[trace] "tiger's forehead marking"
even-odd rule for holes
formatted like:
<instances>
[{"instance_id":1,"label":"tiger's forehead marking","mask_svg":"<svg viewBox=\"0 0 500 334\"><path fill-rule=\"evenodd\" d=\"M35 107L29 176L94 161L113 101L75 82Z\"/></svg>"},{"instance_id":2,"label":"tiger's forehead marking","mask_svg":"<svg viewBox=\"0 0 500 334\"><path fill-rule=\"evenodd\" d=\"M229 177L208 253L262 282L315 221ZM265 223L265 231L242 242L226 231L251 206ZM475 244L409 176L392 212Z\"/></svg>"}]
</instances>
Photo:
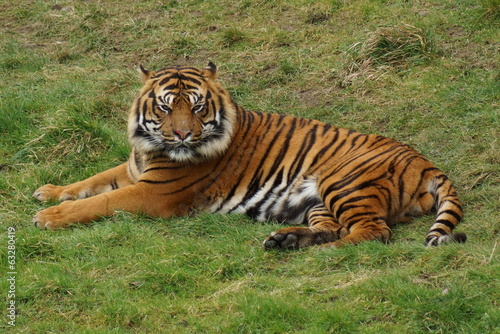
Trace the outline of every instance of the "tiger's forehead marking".
<instances>
[{"instance_id":1,"label":"tiger's forehead marking","mask_svg":"<svg viewBox=\"0 0 500 334\"><path fill-rule=\"evenodd\" d=\"M158 80L157 91L158 97L166 103L173 104L176 99L178 103L178 98L188 100L193 104L195 104L201 100L203 94L200 89L205 79L201 71L193 67L171 67L160 70L153 78Z\"/></svg>"},{"instance_id":2,"label":"tiger's forehead marking","mask_svg":"<svg viewBox=\"0 0 500 334\"><path fill-rule=\"evenodd\" d=\"M196 88L202 84L203 80L203 76L197 76L198 78L191 76L186 76L185 73L177 72L179 73L175 73L164 75L163 78L159 81L159 85L162 86L168 84L167 87L171 85L175 85L180 88L185 87L192 89ZM172 83L168 82L172 81Z\"/></svg>"},{"instance_id":3,"label":"tiger's forehead marking","mask_svg":"<svg viewBox=\"0 0 500 334\"><path fill-rule=\"evenodd\" d=\"M203 73L199 69L192 67L183 66L179 67L169 67L158 71L156 75L152 79L161 79L159 82L160 85L165 85L171 80L177 81L177 85L189 85L191 82L191 85L200 85L204 82L204 78Z\"/></svg>"},{"instance_id":4,"label":"tiger's forehead marking","mask_svg":"<svg viewBox=\"0 0 500 334\"><path fill-rule=\"evenodd\" d=\"M204 92L202 85L205 80L202 73L195 68L187 67L181 67L177 68L169 68L161 70L158 73L153 79L156 79L157 83L155 90L156 97L161 103L165 103L172 106L183 102L194 105L198 103L203 99Z\"/></svg>"},{"instance_id":5,"label":"tiger's forehead marking","mask_svg":"<svg viewBox=\"0 0 500 334\"><path fill-rule=\"evenodd\" d=\"M165 103L171 106L178 105L182 103L189 103L195 105L199 103L203 99L203 95L193 92L187 92L183 91L177 92L169 90L165 90L167 91L163 91L161 95L157 95L156 97L160 102Z\"/></svg>"}]
</instances>

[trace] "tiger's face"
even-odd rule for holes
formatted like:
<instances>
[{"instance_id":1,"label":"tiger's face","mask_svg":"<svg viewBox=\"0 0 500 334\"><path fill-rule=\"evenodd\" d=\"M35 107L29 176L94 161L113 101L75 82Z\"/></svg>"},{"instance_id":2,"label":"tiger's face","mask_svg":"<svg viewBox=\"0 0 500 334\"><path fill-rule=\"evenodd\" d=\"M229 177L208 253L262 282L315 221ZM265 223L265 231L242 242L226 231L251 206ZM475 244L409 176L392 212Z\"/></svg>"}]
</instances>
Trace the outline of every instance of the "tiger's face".
<instances>
[{"instance_id":1,"label":"tiger's face","mask_svg":"<svg viewBox=\"0 0 500 334\"><path fill-rule=\"evenodd\" d=\"M229 146L236 116L236 106L231 100L228 93L215 81L216 75L216 66L210 62L207 68L201 70L193 67L171 67L157 71L148 71L141 67L144 85L131 110L129 121L129 138L135 150L141 153L165 156L176 162L197 162L213 158L223 153Z\"/></svg>"}]
</instances>

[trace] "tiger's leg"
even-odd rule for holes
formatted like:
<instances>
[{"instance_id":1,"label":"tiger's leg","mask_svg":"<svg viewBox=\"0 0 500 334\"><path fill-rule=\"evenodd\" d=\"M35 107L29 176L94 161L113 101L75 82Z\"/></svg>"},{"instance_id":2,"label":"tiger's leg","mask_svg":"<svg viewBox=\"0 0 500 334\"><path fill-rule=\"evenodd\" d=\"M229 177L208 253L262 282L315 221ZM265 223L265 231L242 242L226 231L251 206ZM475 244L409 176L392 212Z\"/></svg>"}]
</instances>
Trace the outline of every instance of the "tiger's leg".
<instances>
[{"instance_id":1,"label":"tiger's leg","mask_svg":"<svg viewBox=\"0 0 500 334\"><path fill-rule=\"evenodd\" d=\"M328 243L322 245L322 247L341 247L350 244L355 244L366 241L379 240L385 243L389 241L392 232L388 224L389 220L387 210L387 205L384 205L382 200L386 190L380 189L389 189L387 184L385 187L368 187L362 191L346 191L341 189L339 192L325 192L324 199L325 203L331 203L331 209L339 223L348 231L341 239Z\"/></svg>"},{"instance_id":2,"label":"tiger's leg","mask_svg":"<svg viewBox=\"0 0 500 334\"><path fill-rule=\"evenodd\" d=\"M102 193L114 190L132 184L127 172L127 162L118 166L103 172L97 174L85 180L81 181L65 186L58 186L50 184L45 185L39 188L34 192L33 196L40 201L55 200L63 201L86 198Z\"/></svg>"},{"instance_id":3,"label":"tiger's leg","mask_svg":"<svg viewBox=\"0 0 500 334\"><path fill-rule=\"evenodd\" d=\"M269 237L264 241L263 245L266 249L279 248L283 249L298 248L321 244L330 243L343 237L349 232L335 220L330 211L325 208L323 204L319 204L308 211L308 221L309 227L294 227L284 228L271 233Z\"/></svg>"},{"instance_id":4,"label":"tiger's leg","mask_svg":"<svg viewBox=\"0 0 500 334\"><path fill-rule=\"evenodd\" d=\"M33 219L34 224L40 228L49 228L53 229L66 227L74 223L88 223L101 217L109 216L113 215L115 211L121 210L133 213L141 213L161 217L170 217L174 215L180 216L187 213L187 207L184 212L181 212L178 203L168 203L165 201L158 200L162 195L159 188L149 184L139 183L87 198L70 201L66 201L56 206L50 207L37 213Z\"/></svg>"},{"instance_id":5,"label":"tiger's leg","mask_svg":"<svg viewBox=\"0 0 500 334\"><path fill-rule=\"evenodd\" d=\"M324 247L341 247L350 244L356 244L364 241L377 240L384 242L388 242L392 233L386 222L386 214L383 209L372 204L370 204L371 196L360 196L345 200L336 206L332 211L339 213L338 217L334 217L326 207L322 205L311 209L308 217L309 223L309 227L294 227L281 229L272 233L264 242L264 248L298 248L320 244Z\"/></svg>"},{"instance_id":6,"label":"tiger's leg","mask_svg":"<svg viewBox=\"0 0 500 334\"><path fill-rule=\"evenodd\" d=\"M377 240L387 243L390 238L392 233L390 228L387 225L384 219L367 216L356 220L355 224L348 223L349 229L349 234L339 240L333 242L322 244L322 247L329 247L336 248L351 244L355 244L366 241Z\"/></svg>"}]
</instances>

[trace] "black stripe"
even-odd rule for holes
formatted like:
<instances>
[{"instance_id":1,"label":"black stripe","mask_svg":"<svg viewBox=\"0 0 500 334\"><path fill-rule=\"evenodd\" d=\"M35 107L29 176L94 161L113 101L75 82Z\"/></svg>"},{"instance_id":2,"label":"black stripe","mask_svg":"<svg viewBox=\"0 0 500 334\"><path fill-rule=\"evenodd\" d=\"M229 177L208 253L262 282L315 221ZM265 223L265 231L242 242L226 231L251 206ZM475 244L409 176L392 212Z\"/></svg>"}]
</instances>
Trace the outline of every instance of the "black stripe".
<instances>
[{"instance_id":1,"label":"black stripe","mask_svg":"<svg viewBox=\"0 0 500 334\"><path fill-rule=\"evenodd\" d=\"M365 217L370 220L371 220L371 218L366 216L376 215L376 212L370 211L365 211L367 212L362 212L351 215L343 220L344 223L355 218L361 217ZM349 228L353 225L349 224L348 223L348 228ZM357 221L359 221L358 219Z\"/></svg>"},{"instance_id":2,"label":"black stripe","mask_svg":"<svg viewBox=\"0 0 500 334\"><path fill-rule=\"evenodd\" d=\"M454 201L455 200L458 200L456 196L453 196L453 200L448 199L443 200L439 203L439 207L442 207L445 203L450 204L450 203L457 207L457 209L461 212L463 212L462 206L458 203Z\"/></svg>"},{"instance_id":3,"label":"black stripe","mask_svg":"<svg viewBox=\"0 0 500 334\"><path fill-rule=\"evenodd\" d=\"M441 214L445 213L448 214L452 216L459 222L461 220L461 216L454 211L450 210L446 210L444 211L440 211L438 214L438 218Z\"/></svg>"},{"instance_id":4,"label":"black stripe","mask_svg":"<svg viewBox=\"0 0 500 334\"><path fill-rule=\"evenodd\" d=\"M438 223L446 226L451 230L453 230L455 227L455 223L454 225L451 221L444 219L438 219L440 220L436 220L435 223Z\"/></svg>"},{"instance_id":5,"label":"black stripe","mask_svg":"<svg viewBox=\"0 0 500 334\"><path fill-rule=\"evenodd\" d=\"M141 182L151 184L166 184L171 183L182 179L185 177L179 177L181 178L177 178L168 180L160 180L162 181L154 180L141 179L137 182Z\"/></svg>"},{"instance_id":6,"label":"black stripe","mask_svg":"<svg viewBox=\"0 0 500 334\"><path fill-rule=\"evenodd\" d=\"M364 139L362 143L358 145L361 147L365 142L366 144L367 138L368 140L368 135L358 133L358 134L354 136L355 137L351 139L351 146L355 146L359 138L363 137Z\"/></svg>"},{"instance_id":7,"label":"black stripe","mask_svg":"<svg viewBox=\"0 0 500 334\"><path fill-rule=\"evenodd\" d=\"M339 200L351 194L359 191L363 189L371 187L378 181L385 178L385 175L381 175L381 176L368 180L354 187L346 189L340 192L339 192L330 199L329 198L329 203L324 203L328 207L333 207L333 203L335 203ZM380 191L384 190L389 193L388 189L379 185L377 189ZM387 205L391 205L390 200L387 200ZM324 198L330 194L325 192ZM390 208L385 208L390 214ZM379 203L382 204L382 202Z\"/></svg>"},{"instance_id":8,"label":"black stripe","mask_svg":"<svg viewBox=\"0 0 500 334\"><path fill-rule=\"evenodd\" d=\"M247 188L247 192L241 202L244 203L250 199L258 190L264 182L262 182L263 171L267 169L263 168L264 164L268 161L268 157L270 153L275 145L278 138L281 137L284 127L281 127L276 133L271 140L270 139L271 144L267 146L264 154L260 160L259 164L256 169L254 174ZM273 165L274 169L276 165L280 163L280 160L277 157ZM272 123L268 123L266 129L263 131L267 130ZM272 176L271 172L266 179L267 180Z\"/></svg>"},{"instance_id":9,"label":"black stripe","mask_svg":"<svg viewBox=\"0 0 500 334\"><path fill-rule=\"evenodd\" d=\"M436 229L432 229L432 230L428 232L430 233L437 233L443 235L448 235L448 233L442 229L441 228L437 228Z\"/></svg>"},{"instance_id":10,"label":"black stripe","mask_svg":"<svg viewBox=\"0 0 500 334\"><path fill-rule=\"evenodd\" d=\"M180 77L181 80L183 85L187 85L187 82L189 82L193 83L198 86L200 86L202 83L203 82L199 80L192 77L184 76L186 75L181 74Z\"/></svg>"},{"instance_id":11,"label":"black stripe","mask_svg":"<svg viewBox=\"0 0 500 334\"><path fill-rule=\"evenodd\" d=\"M156 167L148 168L143 171L143 173L145 173L156 170L177 170L182 168L184 167L178 166L174 167Z\"/></svg>"},{"instance_id":12,"label":"black stripe","mask_svg":"<svg viewBox=\"0 0 500 334\"><path fill-rule=\"evenodd\" d=\"M256 115L252 112L243 112L239 114L243 117L240 118L240 131L244 129L244 132L242 136L244 142L246 142L252 128L252 124L256 121ZM232 187L228 194L220 205L219 208L220 208L227 204L234 196L236 191L240 186L242 179L246 176L243 174L239 176L239 179L234 182ZM257 151L257 147L260 141L258 138L254 142L254 147L247 148L247 152L251 152L249 157L245 160L247 167L253 159L254 155ZM231 211L241 204L240 202L227 211ZM259 123L262 123L263 118L259 117L258 119ZM246 166L243 170L247 170ZM259 124L257 127L261 126Z\"/></svg>"},{"instance_id":13,"label":"black stripe","mask_svg":"<svg viewBox=\"0 0 500 334\"><path fill-rule=\"evenodd\" d=\"M353 167L351 172L338 181L332 183L326 188L325 193L329 193L337 191L342 189L349 185L355 181L359 180L360 176L366 175L370 169L375 169L382 163L372 164L374 165L369 165L359 171L353 172L361 166L372 161L363 161L359 166ZM377 180L382 179L380 178L385 178L385 172L382 176L377 178ZM332 176L334 174L329 174L328 178ZM326 180L326 178L322 180ZM371 160L373 159L368 159Z\"/></svg>"},{"instance_id":14,"label":"black stripe","mask_svg":"<svg viewBox=\"0 0 500 334\"><path fill-rule=\"evenodd\" d=\"M413 160L417 157L414 156L407 158L406 164L401 172L399 176L398 183L399 201L399 205L402 205L404 202L403 198L405 193L409 193L409 191L405 191L405 184L404 180L405 178L405 174L408 169L413 161ZM413 200L415 193L417 190L420 183L420 179L418 183L417 181L417 187L413 191L412 195L409 197Z\"/></svg>"},{"instance_id":15,"label":"black stripe","mask_svg":"<svg viewBox=\"0 0 500 334\"><path fill-rule=\"evenodd\" d=\"M311 149L316 142L316 136L318 131L318 126L316 123L311 130L309 130L306 136L302 142L296 158L293 160L292 164L289 169L290 170L287 181L289 183L296 178L302 168L304 164L305 159L310 155ZM308 125L311 122L307 122ZM305 125L302 126L305 127Z\"/></svg>"},{"instance_id":16,"label":"black stripe","mask_svg":"<svg viewBox=\"0 0 500 334\"><path fill-rule=\"evenodd\" d=\"M119 188L119 186L117 182L117 178L115 177L110 184L113 191L114 190L115 190Z\"/></svg>"},{"instance_id":17,"label":"black stripe","mask_svg":"<svg viewBox=\"0 0 500 334\"><path fill-rule=\"evenodd\" d=\"M432 168L427 168L423 170L422 170L421 174L421 178L423 178L425 175L426 174L429 172L438 170L438 168L434 167L430 167Z\"/></svg>"},{"instance_id":18,"label":"black stripe","mask_svg":"<svg viewBox=\"0 0 500 334\"><path fill-rule=\"evenodd\" d=\"M198 77L202 77L202 74L197 68L193 67L187 67L185 66L180 69L183 72L180 74L185 75L192 75Z\"/></svg>"},{"instance_id":19,"label":"black stripe","mask_svg":"<svg viewBox=\"0 0 500 334\"><path fill-rule=\"evenodd\" d=\"M396 155L400 152L391 152L398 147L392 146L386 150L367 159L360 159L366 155L370 155L373 151L366 151L361 154L357 155L352 155L352 158L345 161L332 170L330 174L326 175L322 180L325 181L332 176L348 166L350 172L349 171L350 176L348 175L342 179L330 185L327 189L329 192L341 189L346 185L357 179L362 175L366 175L369 170L371 169L375 170L384 165L388 160L392 159L392 155ZM383 160L377 161L379 158L387 154L389 152L393 153ZM363 169L359 171L356 170L372 162L374 162ZM354 166L349 166L352 162L353 163L358 161L362 162Z\"/></svg>"},{"instance_id":20,"label":"black stripe","mask_svg":"<svg viewBox=\"0 0 500 334\"><path fill-rule=\"evenodd\" d=\"M320 158L322 158L325 153L337 142L339 135L339 130L338 128L334 128L334 130L333 130L335 134L333 139L331 142L325 143L325 144L322 149L317 152L311 165L312 166L316 166L317 163ZM332 155L332 157L335 156L336 151L342 147L345 142L345 139L335 150ZM325 125L325 129L327 128ZM323 131L326 132L326 130Z\"/></svg>"},{"instance_id":21,"label":"black stripe","mask_svg":"<svg viewBox=\"0 0 500 334\"><path fill-rule=\"evenodd\" d=\"M384 221L386 220L380 217L372 217L374 218L368 217L363 217L366 214L364 213L360 213L356 215L362 217L353 221L349 223L345 227L349 230L355 225L363 221L365 221L365 223L377 223L376 220L384 220ZM367 212L370 213L374 214L374 212Z\"/></svg>"},{"instance_id":22,"label":"black stripe","mask_svg":"<svg viewBox=\"0 0 500 334\"><path fill-rule=\"evenodd\" d=\"M370 208L370 206L368 205L343 205L335 212L334 216L338 219L347 211L352 209L361 208Z\"/></svg>"},{"instance_id":23,"label":"black stripe","mask_svg":"<svg viewBox=\"0 0 500 334\"><path fill-rule=\"evenodd\" d=\"M162 86L166 84L170 81L173 80L178 79L178 78L173 76L169 76L164 78L158 83L161 87ZM177 84L175 84L175 87L177 87ZM154 93L154 91L151 92Z\"/></svg>"},{"instance_id":24,"label":"black stripe","mask_svg":"<svg viewBox=\"0 0 500 334\"><path fill-rule=\"evenodd\" d=\"M171 90L179 88L177 83L172 83L174 84L170 84L164 87L163 86L163 91Z\"/></svg>"},{"instance_id":25,"label":"black stripe","mask_svg":"<svg viewBox=\"0 0 500 334\"><path fill-rule=\"evenodd\" d=\"M144 100L143 103L142 107L142 111L145 111L143 112L147 111L148 107L148 100ZM144 123L146 120L146 118L144 113L143 117L144 115Z\"/></svg>"},{"instance_id":26,"label":"black stripe","mask_svg":"<svg viewBox=\"0 0 500 334\"><path fill-rule=\"evenodd\" d=\"M377 136L374 138L376 138L367 148L371 150L378 148L377 147L373 147L381 142L386 141L380 145L380 147L384 146L387 142L392 141L394 141L393 140L386 137L381 136Z\"/></svg>"},{"instance_id":27,"label":"black stripe","mask_svg":"<svg viewBox=\"0 0 500 334\"><path fill-rule=\"evenodd\" d=\"M283 178L283 166L277 173L273 173L270 175L276 175L276 177L274 181L272 186L270 187L270 191L258 202L247 210L246 214L251 217L254 218L258 217L261 211L261 204L266 202L269 198L269 197L281 182L282 182ZM268 211L272 210L273 206L269 206L265 214L266 216L270 216L270 212ZM262 184L266 184L267 180L262 183Z\"/></svg>"}]
</instances>

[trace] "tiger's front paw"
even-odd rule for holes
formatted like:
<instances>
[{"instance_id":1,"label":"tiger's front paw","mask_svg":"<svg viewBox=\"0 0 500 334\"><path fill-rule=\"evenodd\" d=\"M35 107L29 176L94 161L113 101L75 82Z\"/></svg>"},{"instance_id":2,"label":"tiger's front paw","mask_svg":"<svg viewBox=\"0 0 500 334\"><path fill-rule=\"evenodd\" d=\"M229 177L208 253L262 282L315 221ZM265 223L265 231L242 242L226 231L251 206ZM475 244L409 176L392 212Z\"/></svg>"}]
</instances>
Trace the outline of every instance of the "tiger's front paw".
<instances>
[{"instance_id":1,"label":"tiger's front paw","mask_svg":"<svg viewBox=\"0 0 500 334\"><path fill-rule=\"evenodd\" d=\"M34 197L40 201L56 200L63 201L76 199L77 195L67 191L67 187L61 186L56 186L51 184L47 184L37 189L33 194Z\"/></svg>"},{"instance_id":2,"label":"tiger's front paw","mask_svg":"<svg viewBox=\"0 0 500 334\"><path fill-rule=\"evenodd\" d=\"M51 207L38 212L33 218L33 222L35 226L41 229L51 229L66 228L72 221L72 217L70 216L71 210L71 202L65 202L60 205Z\"/></svg>"}]
</instances>

